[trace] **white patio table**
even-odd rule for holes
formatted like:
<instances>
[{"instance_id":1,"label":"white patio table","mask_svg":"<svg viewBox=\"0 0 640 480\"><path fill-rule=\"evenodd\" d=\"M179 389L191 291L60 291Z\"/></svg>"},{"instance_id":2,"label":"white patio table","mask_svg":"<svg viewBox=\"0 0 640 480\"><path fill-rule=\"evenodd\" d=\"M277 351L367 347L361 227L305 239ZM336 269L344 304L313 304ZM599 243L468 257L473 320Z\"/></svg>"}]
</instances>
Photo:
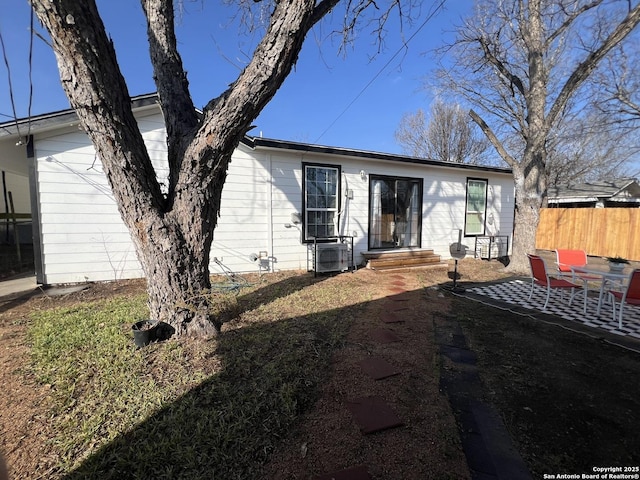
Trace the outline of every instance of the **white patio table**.
<instances>
[{"instance_id":1,"label":"white patio table","mask_svg":"<svg viewBox=\"0 0 640 480\"><path fill-rule=\"evenodd\" d=\"M632 267L626 267L621 271L611 271L607 265L586 265L584 266L572 266L571 269L575 280L582 280L584 287L584 313L587 314L587 305L588 283L596 277L600 277L600 287L596 315L600 315L602 302L606 285L610 283L624 283L628 278L632 270Z\"/></svg>"}]
</instances>

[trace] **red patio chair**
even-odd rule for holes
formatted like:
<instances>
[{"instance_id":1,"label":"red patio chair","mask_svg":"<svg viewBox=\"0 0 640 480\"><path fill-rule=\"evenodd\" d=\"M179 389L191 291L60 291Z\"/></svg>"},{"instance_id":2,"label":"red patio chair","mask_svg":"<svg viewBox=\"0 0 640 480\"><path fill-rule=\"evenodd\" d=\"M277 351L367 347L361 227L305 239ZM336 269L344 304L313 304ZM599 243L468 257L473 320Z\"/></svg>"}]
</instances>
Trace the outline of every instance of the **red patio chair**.
<instances>
[{"instance_id":1,"label":"red patio chair","mask_svg":"<svg viewBox=\"0 0 640 480\"><path fill-rule=\"evenodd\" d=\"M546 300L542 310L546 310L550 296L551 289L558 289L561 291L567 289L571 289L580 288L580 285L574 283L562 278L555 278L548 275L545 261L542 257L535 255L527 254L530 263L532 274L532 285L529 300L531 300L535 286L537 285L546 288ZM569 303L570 305L573 298L572 294Z\"/></svg>"},{"instance_id":2,"label":"red patio chair","mask_svg":"<svg viewBox=\"0 0 640 480\"><path fill-rule=\"evenodd\" d=\"M560 276L571 276L574 283L579 280L583 282L584 290L584 313L586 314L587 305L588 283L589 281L593 282L602 280L601 277L581 273L577 273L572 270L572 267L582 267L586 266L588 261L586 253L584 250L567 249L556 249L556 264ZM574 292L572 292L572 301Z\"/></svg>"},{"instance_id":3,"label":"red patio chair","mask_svg":"<svg viewBox=\"0 0 640 480\"><path fill-rule=\"evenodd\" d=\"M563 276L574 276L571 267L581 267L587 265L587 256L585 250L559 249L555 249L557 261L556 262L559 273Z\"/></svg>"},{"instance_id":4,"label":"red patio chair","mask_svg":"<svg viewBox=\"0 0 640 480\"><path fill-rule=\"evenodd\" d=\"M613 320L616 321L616 312L615 299L618 299L620 303L619 315L618 320L620 330L622 326L623 310L624 305L640 306L640 269L636 269L631 272L627 286L623 292L612 290L609 291L609 295L611 299L613 308Z\"/></svg>"}]
</instances>

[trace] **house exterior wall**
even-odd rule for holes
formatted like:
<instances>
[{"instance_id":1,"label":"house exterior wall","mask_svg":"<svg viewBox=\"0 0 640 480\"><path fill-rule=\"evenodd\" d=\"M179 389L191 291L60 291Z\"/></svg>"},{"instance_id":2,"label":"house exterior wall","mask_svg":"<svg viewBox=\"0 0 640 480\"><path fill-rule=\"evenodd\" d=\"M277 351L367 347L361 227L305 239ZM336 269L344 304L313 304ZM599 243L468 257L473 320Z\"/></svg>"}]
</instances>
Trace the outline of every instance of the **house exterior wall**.
<instances>
[{"instance_id":1,"label":"house exterior wall","mask_svg":"<svg viewBox=\"0 0 640 480\"><path fill-rule=\"evenodd\" d=\"M513 181L509 173L416 164L342 154L307 152L261 146L254 148L241 144L233 154L222 196L220 213L212 245L210 270L214 273L222 271L215 258L234 272L257 272L259 263L249 257L255 253L270 270L309 269L309 244L302 242L301 226L292 225L292 213L302 213L302 164L306 163L339 166L341 170L339 234L354 237L354 260L359 266L364 260L362 253L368 251L369 211L369 189L371 175L380 175L423 179L421 247L432 249L444 258L449 258L449 245L458 240L458 229L464 229L467 178L482 178L488 180L487 215L487 235L511 235L513 224ZM128 232L120 217L114 199L88 137L76 128L68 128L35 137L35 158L42 257L43 283L53 284L138 278L143 274ZM161 115L155 110L139 113L137 117L160 182L167 182L165 131ZM475 238L465 238L463 242L473 249Z\"/></svg>"},{"instance_id":2,"label":"house exterior wall","mask_svg":"<svg viewBox=\"0 0 640 480\"><path fill-rule=\"evenodd\" d=\"M341 170L341 214L338 234L354 237L354 262L359 265L365 263L362 253L368 251L369 211L369 181L371 175L423 179L422 226L421 247L432 249L444 258L450 258L449 245L458 240L458 229L464 229L467 178L482 178L488 181L486 235L507 235L510 242L513 225L514 192L511 174L392 162L334 155L260 148L253 151L242 144L234 155L223 192L221 214L215 234L211 257L217 257L232 270L240 272L257 271L257 264L248 259L251 253L267 252L271 269L296 269L305 270L310 267L309 245L301 242L301 227L292 226L291 215L302 211L302 163L340 166ZM463 243L473 250L476 237L464 237ZM221 269L212 264L213 273ZM348 190L352 192L350 200L347 195Z\"/></svg>"},{"instance_id":3,"label":"house exterior wall","mask_svg":"<svg viewBox=\"0 0 640 480\"><path fill-rule=\"evenodd\" d=\"M90 140L84 132L75 127L71 127L35 137L35 156L40 234L42 269L42 281L46 284L54 284L138 278L143 274L127 229L121 219L112 193ZM152 115L139 114L138 119L144 139L160 180L166 177L166 149L164 124L156 109Z\"/></svg>"}]
</instances>

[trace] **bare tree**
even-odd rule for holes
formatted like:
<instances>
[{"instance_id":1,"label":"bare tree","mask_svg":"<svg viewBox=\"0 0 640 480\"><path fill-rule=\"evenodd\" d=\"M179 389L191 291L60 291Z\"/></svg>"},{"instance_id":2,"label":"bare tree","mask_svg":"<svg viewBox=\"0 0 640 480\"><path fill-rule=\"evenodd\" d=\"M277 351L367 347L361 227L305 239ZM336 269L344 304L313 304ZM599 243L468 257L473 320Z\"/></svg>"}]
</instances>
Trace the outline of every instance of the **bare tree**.
<instances>
[{"instance_id":1,"label":"bare tree","mask_svg":"<svg viewBox=\"0 0 640 480\"><path fill-rule=\"evenodd\" d=\"M199 117L194 107L176 40L173 0L140 0L148 23L147 30L156 87L166 126L169 170L168 193L163 195L132 111L130 97L116 58L114 47L106 32L94 0L30 0L32 7L49 34L56 57L63 87L82 125L96 148L122 217L129 230L147 280L150 312L153 318L171 323L178 335L207 335L216 333L220 325L210 314L205 303L191 302L191 308L182 308L190 294L209 290L211 285L208 268L211 244L220 208L221 194L232 152L257 116L283 83L296 61L307 32L338 4L338 0L282 0L274 2L252 2L239 0L239 8L268 9L265 32L247 65L228 89L208 102ZM346 33L350 32L371 1L346 2L343 13ZM397 0L376 11L376 19L385 18L396 8L404 16L405 10ZM374 22L375 34L383 30L384 22Z\"/></svg>"},{"instance_id":2,"label":"bare tree","mask_svg":"<svg viewBox=\"0 0 640 480\"><path fill-rule=\"evenodd\" d=\"M624 129L608 127L609 118L602 118L602 114L596 108L588 114L564 120L552 134L547 144L548 156L547 165L548 187L569 186L586 182L634 177L638 173L632 169L640 151L638 141Z\"/></svg>"},{"instance_id":3,"label":"bare tree","mask_svg":"<svg viewBox=\"0 0 640 480\"><path fill-rule=\"evenodd\" d=\"M640 35L635 35L634 41L627 44L620 45L613 51L611 56L606 58L601 67L594 74L591 83L592 88L590 93L598 110L608 118L608 125L617 127L623 130L636 130L640 125L640 45L638 44Z\"/></svg>"},{"instance_id":4,"label":"bare tree","mask_svg":"<svg viewBox=\"0 0 640 480\"><path fill-rule=\"evenodd\" d=\"M640 21L640 4L627 0L519 0L511 2L496 0L479 0L475 15L459 28L456 43L450 47L455 57L454 67L441 75L447 86L464 95L478 110L470 110L471 118L478 124L501 157L514 171L516 209L512 260L508 268L515 271L528 271L525 253L535 251L535 238L541 207L546 197L548 144L550 136L572 105L571 101L597 66L613 48L624 40ZM509 145L514 133L518 141L515 145Z\"/></svg>"},{"instance_id":5,"label":"bare tree","mask_svg":"<svg viewBox=\"0 0 640 480\"><path fill-rule=\"evenodd\" d=\"M457 104L448 104L437 98L432 104L428 122L422 109L413 114L409 113L404 115L395 134L396 141L402 146L403 152L409 155L457 163L484 164L488 162L484 155L490 145L481 132L476 132L477 128L470 119L466 112Z\"/></svg>"}]
</instances>

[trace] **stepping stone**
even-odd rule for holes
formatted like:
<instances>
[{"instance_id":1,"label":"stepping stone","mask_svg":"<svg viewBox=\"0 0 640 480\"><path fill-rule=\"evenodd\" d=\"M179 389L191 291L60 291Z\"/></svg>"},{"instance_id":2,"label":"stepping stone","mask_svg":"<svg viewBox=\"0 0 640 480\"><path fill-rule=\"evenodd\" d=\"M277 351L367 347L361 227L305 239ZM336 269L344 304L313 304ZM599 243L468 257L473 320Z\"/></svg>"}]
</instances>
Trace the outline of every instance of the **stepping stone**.
<instances>
[{"instance_id":1,"label":"stepping stone","mask_svg":"<svg viewBox=\"0 0 640 480\"><path fill-rule=\"evenodd\" d=\"M410 300L410 298L406 295L401 295L406 293L405 289L400 291L392 294L386 297L387 301L398 302L405 302Z\"/></svg>"},{"instance_id":2,"label":"stepping stone","mask_svg":"<svg viewBox=\"0 0 640 480\"><path fill-rule=\"evenodd\" d=\"M395 311L391 311L393 312L388 312L384 313L381 317L381 320L385 323L397 323L405 321L403 317L400 312Z\"/></svg>"},{"instance_id":3,"label":"stepping stone","mask_svg":"<svg viewBox=\"0 0 640 480\"><path fill-rule=\"evenodd\" d=\"M382 328L376 328L371 330L370 330L369 334L371 339L380 343L389 343L401 341L399 340L401 339L390 330Z\"/></svg>"},{"instance_id":4,"label":"stepping stone","mask_svg":"<svg viewBox=\"0 0 640 480\"><path fill-rule=\"evenodd\" d=\"M410 308L402 303L399 303L395 301L391 301L389 298L382 306L382 311L385 312L395 312L406 311Z\"/></svg>"},{"instance_id":5,"label":"stepping stone","mask_svg":"<svg viewBox=\"0 0 640 480\"><path fill-rule=\"evenodd\" d=\"M363 434L369 434L396 427L403 425L402 421L398 418L394 411L388 406L382 398L374 396L372 397L362 397L353 399L346 402L347 409L350 411Z\"/></svg>"},{"instance_id":6,"label":"stepping stone","mask_svg":"<svg viewBox=\"0 0 640 480\"><path fill-rule=\"evenodd\" d=\"M397 274L395 275L391 275L390 278L399 280L403 280L406 278L402 275Z\"/></svg>"},{"instance_id":7,"label":"stepping stone","mask_svg":"<svg viewBox=\"0 0 640 480\"><path fill-rule=\"evenodd\" d=\"M406 289L396 286L394 286L387 289L391 292L395 294L401 293L405 293L406 291Z\"/></svg>"},{"instance_id":8,"label":"stepping stone","mask_svg":"<svg viewBox=\"0 0 640 480\"><path fill-rule=\"evenodd\" d=\"M372 480L365 466L358 466L316 477L312 480Z\"/></svg>"},{"instance_id":9,"label":"stepping stone","mask_svg":"<svg viewBox=\"0 0 640 480\"><path fill-rule=\"evenodd\" d=\"M475 353L470 350L466 348L460 348L455 346L447 345L440 345L440 354L450 359L454 363L470 365L477 365L477 357Z\"/></svg>"},{"instance_id":10,"label":"stepping stone","mask_svg":"<svg viewBox=\"0 0 640 480\"><path fill-rule=\"evenodd\" d=\"M375 380L383 379L392 376L400 374L399 370L385 360L379 357L370 357L360 361L360 366L365 373Z\"/></svg>"},{"instance_id":11,"label":"stepping stone","mask_svg":"<svg viewBox=\"0 0 640 480\"><path fill-rule=\"evenodd\" d=\"M396 281L391 282L391 285L402 287L406 286L406 283L400 280L396 280Z\"/></svg>"}]
</instances>

